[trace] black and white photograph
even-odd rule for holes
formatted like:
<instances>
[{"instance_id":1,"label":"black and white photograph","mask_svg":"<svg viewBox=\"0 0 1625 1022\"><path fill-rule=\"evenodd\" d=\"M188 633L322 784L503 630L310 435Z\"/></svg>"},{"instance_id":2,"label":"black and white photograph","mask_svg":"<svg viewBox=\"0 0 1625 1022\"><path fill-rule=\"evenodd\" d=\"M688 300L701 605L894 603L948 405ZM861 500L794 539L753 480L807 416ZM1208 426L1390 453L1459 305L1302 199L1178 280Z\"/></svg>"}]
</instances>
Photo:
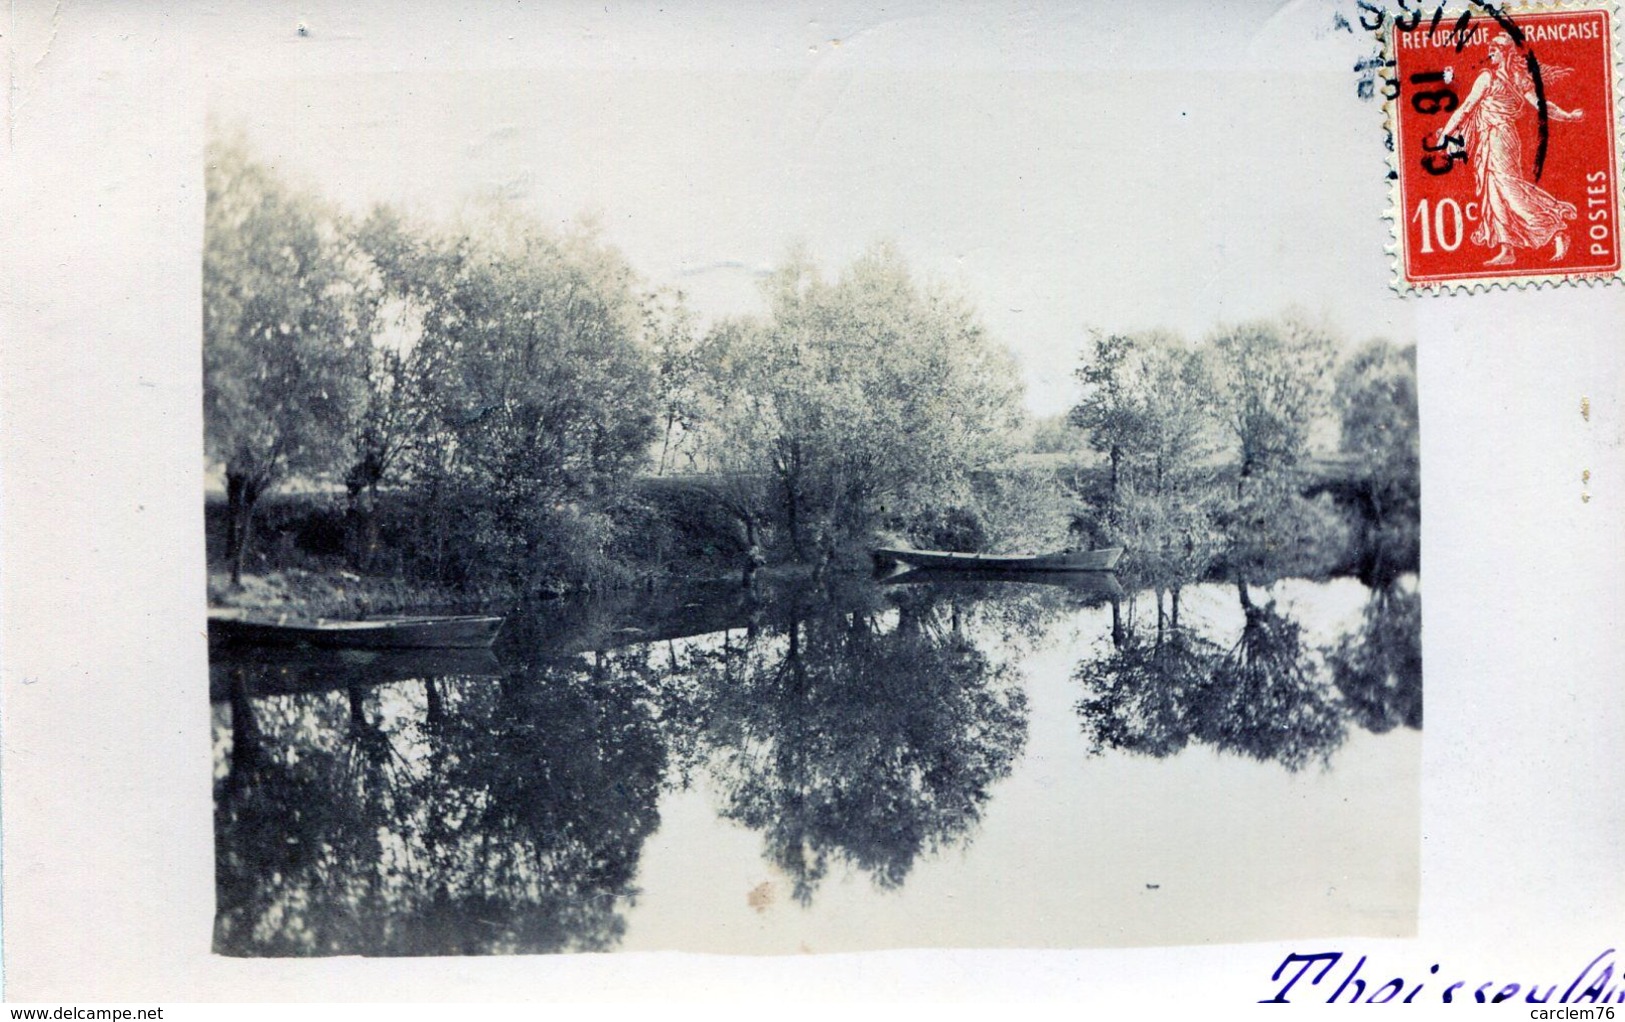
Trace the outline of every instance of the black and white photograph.
<instances>
[{"instance_id":1,"label":"black and white photograph","mask_svg":"<svg viewBox=\"0 0 1625 1022\"><path fill-rule=\"evenodd\" d=\"M1615 790L1618 705L1598 684L1615 669L1618 560L1619 285L1419 295L1396 288L1379 43L1357 4L1242 4L830 7L556 5L535 10L317 5L203 13L157 3L27 18L13 64L46 82L53 62L79 60L83 97L132 91L71 144L123 162L29 180L36 196L81 187L122 240L74 247L125 273L72 268L40 227L32 261L72 281L89 326L40 305L23 318L66 338L48 358L8 341L8 400L30 446L8 437L5 930L9 980L20 999L416 1000L763 992L780 981L812 995L1142 997L1212 982L1239 1004L1275 995L1291 953L1386 954L1371 984L1439 971L1544 982L1600 953L1625 851L1567 777ZM178 948L76 966L23 935L67 932L102 912L125 947ZM1599 916L1524 959L1492 940L1587 900L1574 878L1603 876ZM48 860L35 850L77 832L52 805L91 789L111 835ZM1540 827L1571 827L1582 866L1548 877ZM9 114L17 154L54 102L42 85ZM157 10L172 18L140 58L121 43ZM138 101L177 126L146 136L120 113ZM1531 874L1504 918L1482 899ZM110 876L54 901L57 878ZM145 908L121 915L102 888Z\"/></svg>"},{"instance_id":2,"label":"black and white photograph","mask_svg":"<svg viewBox=\"0 0 1625 1022\"><path fill-rule=\"evenodd\" d=\"M661 949L785 953L899 946L1076 946L1218 942L1320 933L1402 936L1415 931L1421 689L1418 424L1414 345L1339 303L1269 312L1270 295L1154 310L1107 316L1074 249L1111 236L1094 207L1066 201L1097 169L1111 129L1060 131L1106 82L845 71L821 94L775 77L517 76L426 83L408 75L227 84L208 128L202 309L216 847L216 952L234 955L426 955ZM1173 88L1140 99L1189 122L1187 145L1218 144L1234 116Z\"/></svg>"}]
</instances>

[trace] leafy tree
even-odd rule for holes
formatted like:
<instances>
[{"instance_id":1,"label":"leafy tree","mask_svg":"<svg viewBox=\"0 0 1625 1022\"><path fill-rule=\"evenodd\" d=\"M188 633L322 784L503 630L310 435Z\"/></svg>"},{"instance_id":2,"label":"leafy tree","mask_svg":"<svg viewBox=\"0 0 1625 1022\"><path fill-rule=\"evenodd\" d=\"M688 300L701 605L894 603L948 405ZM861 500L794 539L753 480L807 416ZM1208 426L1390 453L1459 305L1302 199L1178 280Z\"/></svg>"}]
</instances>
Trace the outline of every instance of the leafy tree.
<instances>
[{"instance_id":1,"label":"leafy tree","mask_svg":"<svg viewBox=\"0 0 1625 1022\"><path fill-rule=\"evenodd\" d=\"M1216 554L1217 544L1211 526L1212 502L1199 486L1211 469L1213 423L1209 409L1209 387L1204 359L1178 338L1162 332L1129 335L1094 334L1093 349L1076 373L1084 385L1083 398L1071 413L1071 422L1087 430L1091 447L1111 458L1111 495L1101 513L1095 539L1123 544L1134 551L1137 570L1160 582L1202 573Z\"/></svg>"},{"instance_id":2,"label":"leafy tree","mask_svg":"<svg viewBox=\"0 0 1625 1022\"><path fill-rule=\"evenodd\" d=\"M1296 473L1282 470L1257 476L1240 499L1229 503L1218 516L1224 540L1223 559L1229 569L1261 582L1284 577L1325 577L1346 561L1353 537L1350 517L1337 504L1330 492L1304 497L1301 478Z\"/></svg>"},{"instance_id":3,"label":"leafy tree","mask_svg":"<svg viewBox=\"0 0 1625 1022\"><path fill-rule=\"evenodd\" d=\"M1210 390L1204 360L1179 339L1157 334L1141 358L1147 396L1140 462L1140 490L1158 495L1183 491L1199 480L1214 449L1210 439L1211 417L1206 399Z\"/></svg>"},{"instance_id":4,"label":"leafy tree","mask_svg":"<svg viewBox=\"0 0 1625 1022\"><path fill-rule=\"evenodd\" d=\"M768 478L790 549L798 559L829 558L841 541L863 535L885 520L904 524L936 504L968 501L971 473L1003 457L1019 418L1019 386L1009 351L991 340L970 309L958 298L916 285L895 250L882 245L862 256L834 282L825 281L807 259L795 255L768 281L769 319L729 323L712 334L708 364L720 370L714 378L709 445L731 469Z\"/></svg>"},{"instance_id":5,"label":"leafy tree","mask_svg":"<svg viewBox=\"0 0 1625 1022\"><path fill-rule=\"evenodd\" d=\"M1418 405L1414 345L1401 348L1382 340L1374 340L1353 354L1338 372L1334 401L1341 414L1341 451L1350 461L1365 519L1377 534L1366 546L1377 549L1416 547L1420 502ZM1394 560L1414 562L1414 557L1400 556Z\"/></svg>"},{"instance_id":6,"label":"leafy tree","mask_svg":"<svg viewBox=\"0 0 1625 1022\"><path fill-rule=\"evenodd\" d=\"M766 542L772 518L770 506L774 484L765 453L775 437L775 424L768 410L771 402L760 371L751 362L765 346L758 335L762 326L753 320L736 318L719 321L706 332L695 354L699 365L697 402L696 465L704 471L697 484L708 497L740 523L746 548L753 551Z\"/></svg>"},{"instance_id":7,"label":"leafy tree","mask_svg":"<svg viewBox=\"0 0 1625 1022\"><path fill-rule=\"evenodd\" d=\"M1162 332L1128 335L1094 333L1093 337L1093 348L1075 373L1084 387L1082 399L1069 415L1072 424L1087 431L1091 448L1108 456L1112 467L1111 486L1114 494L1127 476L1133 476L1142 492L1159 493L1180 487L1208 455L1205 365L1179 338Z\"/></svg>"},{"instance_id":8,"label":"leafy tree","mask_svg":"<svg viewBox=\"0 0 1625 1022\"><path fill-rule=\"evenodd\" d=\"M240 583L256 501L277 483L296 473L324 473L343 457L343 443L361 403L361 358L371 333L377 303L344 226L316 199L289 188L270 168L255 160L241 140L218 140L211 146L206 172L205 240L203 261L204 413L207 453L224 464L229 502L227 548L234 583Z\"/></svg>"},{"instance_id":9,"label":"leafy tree","mask_svg":"<svg viewBox=\"0 0 1625 1022\"><path fill-rule=\"evenodd\" d=\"M657 430L651 410L652 379L637 337L641 312L629 268L591 233L556 234L516 210L498 209L451 234L431 240L433 287L423 298L422 335L441 367L428 377L439 426L415 454L415 468L428 487L426 511L428 530L440 546L462 546L465 556L503 566L518 579L548 583L547 573L566 570L588 573L607 563L617 528L610 513L623 499L625 481L643 465Z\"/></svg>"},{"instance_id":10,"label":"leafy tree","mask_svg":"<svg viewBox=\"0 0 1625 1022\"><path fill-rule=\"evenodd\" d=\"M1141 583L1157 587L1174 587L1205 576L1215 561L1233 544L1216 526L1219 501L1212 495L1194 488L1171 492L1143 492L1136 486L1127 486L1119 493L1109 512L1109 527L1103 537L1132 551L1133 574Z\"/></svg>"},{"instance_id":11,"label":"leafy tree","mask_svg":"<svg viewBox=\"0 0 1625 1022\"><path fill-rule=\"evenodd\" d=\"M1030 449L1036 454L1069 454L1076 451L1085 438L1080 435L1078 426L1072 420L1069 412L1040 417L1034 421Z\"/></svg>"},{"instance_id":12,"label":"leafy tree","mask_svg":"<svg viewBox=\"0 0 1625 1022\"><path fill-rule=\"evenodd\" d=\"M1311 425L1325 411L1334 356L1333 342L1325 332L1290 317L1280 322L1254 322L1221 331L1210 344L1210 368L1214 398L1223 427L1237 447L1239 460L1238 499L1246 481L1260 473L1291 468L1305 458Z\"/></svg>"},{"instance_id":13,"label":"leafy tree","mask_svg":"<svg viewBox=\"0 0 1625 1022\"><path fill-rule=\"evenodd\" d=\"M435 395L447 393L454 370L443 337L424 330L424 319L435 302L441 299L450 268L450 258L435 246L427 231L409 223L391 207L376 206L357 229L357 244L370 263L380 297L378 330L362 350L365 368L365 404L351 432L351 459L345 477L353 526L352 557L364 569L378 544L377 503L379 485L401 473L416 448L432 442L439 422Z\"/></svg>"},{"instance_id":14,"label":"leafy tree","mask_svg":"<svg viewBox=\"0 0 1625 1022\"><path fill-rule=\"evenodd\" d=\"M1119 485L1125 454L1139 448L1144 427L1143 395L1136 392L1130 366L1135 342L1128 335L1094 333L1093 350L1075 373L1084 388L1083 398L1070 414L1071 422L1088 433L1090 448L1108 457L1111 467L1111 490L1115 494Z\"/></svg>"},{"instance_id":15,"label":"leafy tree","mask_svg":"<svg viewBox=\"0 0 1625 1022\"><path fill-rule=\"evenodd\" d=\"M975 475L971 491L971 503L968 508L950 507L949 512L961 512L971 519L976 534L989 549L1036 550L1054 549L1068 542L1068 525L1076 502L1052 470L1000 465L997 469Z\"/></svg>"},{"instance_id":16,"label":"leafy tree","mask_svg":"<svg viewBox=\"0 0 1625 1022\"><path fill-rule=\"evenodd\" d=\"M702 337L697 328L694 315L686 305L684 293L659 291L646 297L643 338L653 369L661 432L659 452L656 461L656 474L665 474L681 452L693 459L692 440L701 412Z\"/></svg>"}]
</instances>

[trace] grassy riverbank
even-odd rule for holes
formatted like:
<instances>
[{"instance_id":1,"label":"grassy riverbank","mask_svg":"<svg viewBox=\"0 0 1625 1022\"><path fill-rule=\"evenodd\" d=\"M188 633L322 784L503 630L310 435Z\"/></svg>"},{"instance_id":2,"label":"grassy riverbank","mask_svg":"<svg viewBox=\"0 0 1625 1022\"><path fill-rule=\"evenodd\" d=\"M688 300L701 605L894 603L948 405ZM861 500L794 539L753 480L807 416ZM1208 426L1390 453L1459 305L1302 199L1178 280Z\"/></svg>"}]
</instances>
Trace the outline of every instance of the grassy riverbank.
<instances>
[{"instance_id":1,"label":"grassy riverbank","mask_svg":"<svg viewBox=\"0 0 1625 1022\"><path fill-rule=\"evenodd\" d=\"M224 549L226 507L217 495L205 501L210 606L306 616L345 617L424 610L465 611L581 592L643 592L706 584L741 586L752 551L739 524L705 501L695 490L655 479L618 526L612 543L592 549L570 537L559 537L565 558L539 565L529 578L464 565L444 579L434 577L435 562L412 526L410 497L393 502L387 494L375 510L374 546L369 557L356 557L354 523L342 493L311 491L273 495L256 510L256 543L239 586L233 585ZM819 567L757 552L756 583L792 580L812 575ZM839 569L867 568L866 552L855 548L838 552Z\"/></svg>"},{"instance_id":2,"label":"grassy riverbank","mask_svg":"<svg viewBox=\"0 0 1625 1022\"><path fill-rule=\"evenodd\" d=\"M284 613L301 617L353 618L368 615L430 610L451 611L473 610L489 605L512 602L518 596L511 587L492 584L467 590L412 583L394 578L366 578L342 569L315 571L302 568L278 568L259 575L244 574L240 587L231 584L229 570L211 570L207 586L210 607L235 608L266 613Z\"/></svg>"}]
</instances>

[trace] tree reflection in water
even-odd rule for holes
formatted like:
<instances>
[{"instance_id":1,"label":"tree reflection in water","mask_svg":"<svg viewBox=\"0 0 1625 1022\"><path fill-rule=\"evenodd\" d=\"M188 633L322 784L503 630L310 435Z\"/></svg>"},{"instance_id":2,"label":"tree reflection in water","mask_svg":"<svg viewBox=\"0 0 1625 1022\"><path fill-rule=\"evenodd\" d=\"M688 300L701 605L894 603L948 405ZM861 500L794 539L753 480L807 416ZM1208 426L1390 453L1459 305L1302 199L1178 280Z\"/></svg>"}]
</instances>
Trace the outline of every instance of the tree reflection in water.
<instances>
[{"instance_id":1,"label":"tree reflection in water","mask_svg":"<svg viewBox=\"0 0 1625 1022\"><path fill-rule=\"evenodd\" d=\"M1238 752L1261 761L1275 760L1294 772L1317 758L1324 765L1346 736L1344 717L1335 694L1313 660L1313 652L1305 643L1301 626L1279 609L1274 599L1263 605L1253 604L1245 581L1236 586L1244 616L1243 631L1233 647L1216 662L1209 683L1201 693L1204 741L1222 750Z\"/></svg>"},{"instance_id":2,"label":"tree reflection in water","mask_svg":"<svg viewBox=\"0 0 1625 1022\"><path fill-rule=\"evenodd\" d=\"M1373 590L1364 610L1360 629L1339 641L1329 652L1327 657L1334 681L1357 724L1378 734L1400 725L1419 730L1422 725L1422 666L1420 632L1420 594L1403 582L1391 580Z\"/></svg>"},{"instance_id":3,"label":"tree reflection in water","mask_svg":"<svg viewBox=\"0 0 1625 1022\"><path fill-rule=\"evenodd\" d=\"M344 827L334 810L324 776L311 768L316 749L303 756L288 756L278 738L288 712L283 702L258 708L248 695L253 670L245 665L212 666L211 671L228 675L231 746L226 772L215 781L215 825L217 904L215 948L222 953L295 954L306 928L293 907L304 902L306 886L321 886L330 873L334 847L342 842L332 837ZM311 705L303 715L312 717L330 708ZM262 730L261 718L268 718L269 737ZM320 733L336 733L336 728L320 727Z\"/></svg>"},{"instance_id":4,"label":"tree reflection in water","mask_svg":"<svg viewBox=\"0 0 1625 1022\"><path fill-rule=\"evenodd\" d=\"M875 607L836 612L794 604L780 621L714 656L702 739L724 804L722 814L764 834L768 858L790 876L797 901L808 904L835 860L865 871L883 890L901 886L919 856L965 840L982 813L992 783L1007 775L1026 742L1026 699L1009 664L995 664L965 635L965 606L935 590L893 591L894 612Z\"/></svg>"},{"instance_id":5,"label":"tree reflection in water","mask_svg":"<svg viewBox=\"0 0 1625 1022\"><path fill-rule=\"evenodd\" d=\"M1243 620L1240 634L1228 648L1178 622L1179 587L1171 590L1166 611L1162 591L1155 592L1155 629L1148 635L1136 624L1132 600L1126 624L1114 606L1113 648L1109 654L1080 663L1073 674L1085 691L1076 708L1096 755L1112 748L1159 757L1175 754L1193 742L1297 770L1316 760L1325 766L1345 739L1349 721L1377 734L1401 724L1418 730L1421 725L1421 672L1418 596L1394 581L1371 592L1361 627L1325 650L1308 646L1301 626L1272 599L1259 605L1244 582L1235 585Z\"/></svg>"},{"instance_id":6,"label":"tree reflection in water","mask_svg":"<svg viewBox=\"0 0 1625 1022\"><path fill-rule=\"evenodd\" d=\"M1171 612L1164 610L1164 592L1155 591L1154 629L1149 636L1134 623L1136 601L1130 600L1126 622L1119 606L1114 603L1113 650L1109 655L1079 664L1074 675L1088 694L1077 706L1095 754L1111 748L1161 757L1179 752L1204 729L1197 716L1203 707L1197 695L1207 687L1213 667L1222 653L1215 644L1178 622L1179 589L1168 594Z\"/></svg>"},{"instance_id":7,"label":"tree reflection in water","mask_svg":"<svg viewBox=\"0 0 1625 1022\"><path fill-rule=\"evenodd\" d=\"M940 580L816 591L791 585L718 604L662 604L657 615L563 635L548 614L514 617L500 663L272 653L215 656L210 672L216 711L216 951L234 955L418 955L603 950L620 945L645 843L658 827L658 798L697 775L708 777L722 816L761 833L767 859L787 873L796 899L808 906L832 869L850 866L883 890L901 887L921 858L967 843L982 819L994 784L1009 775L1027 743L1029 709L1017 670L1028 654L1068 632L1056 623L1105 620L1076 611L1112 600L1111 642L1073 671L1084 692L1076 707L1091 747L1166 758L1195 743L1296 769L1331 756L1352 722L1374 732L1421 725L1419 601L1412 581L1374 589L1358 626L1322 650L1311 647L1294 617L1244 584L1232 589L1243 619L1237 634L1181 621L1179 586L1125 599L1119 586Z\"/></svg>"},{"instance_id":8,"label":"tree reflection in water","mask_svg":"<svg viewBox=\"0 0 1625 1022\"><path fill-rule=\"evenodd\" d=\"M590 669L580 661L528 664L499 678L439 677L400 683L388 689L407 708L403 719L381 723L384 688L251 699L255 674L274 670L249 664L230 666L232 741L229 768L217 783L217 952L254 955L514 953L611 948L625 931L617 903L631 896L641 844L659 823L655 805L665 765L665 748L639 678L648 674L638 657L603 658Z\"/></svg>"}]
</instances>

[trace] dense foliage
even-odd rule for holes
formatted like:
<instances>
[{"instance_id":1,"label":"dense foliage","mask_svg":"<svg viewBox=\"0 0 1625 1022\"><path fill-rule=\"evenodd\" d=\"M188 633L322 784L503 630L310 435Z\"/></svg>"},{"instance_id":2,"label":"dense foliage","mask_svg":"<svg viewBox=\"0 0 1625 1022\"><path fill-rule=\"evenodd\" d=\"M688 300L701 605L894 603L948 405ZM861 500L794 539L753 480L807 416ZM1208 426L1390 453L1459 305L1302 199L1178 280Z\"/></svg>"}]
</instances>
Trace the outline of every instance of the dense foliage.
<instances>
[{"instance_id":1,"label":"dense foliage","mask_svg":"<svg viewBox=\"0 0 1625 1022\"><path fill-rule=\"evenodd\" d=\"M1012 492L988 472L1013 449L1022 413L1014 362L962 299L914 280L897 252L879 246L827 281L809 260L793 253L765 285L767 315L701 327L678 293L645 293L627 263L591 229L554 230L513 208L479 208L449 226L417 223L385 207L352 224L288 186L236 144L221 144L212 159L205 289L209 450L224 465L233 496L230 553L240 565L255 500L283 479L344 482L346 550L351 566L457 585L500 579L535 592L630 582L660 558L686 552L681 492L667 505L651 504L638 478L679 473L740 530L708 537L705 552L739 564L773 558L823 564L858 548L879 528L930 535L949 513L970 522L979 543L1010 529Z\"/></svg>"},{"instance_id":2,"label":"dense foliage","mask_svg":"<svg viewBox=\"0 0 1625 1022\"><path fill-rule=\"evenodd\" d=\"M205 246L203 259L204 413L208 453L224 466L230 507L226 553L238 578L251 532L253 507L262 494L292 474L324 471L340 454L343 442L361 408L364 352L377 304L345 227L319 202L286 186L271 170L255 162L239 141L216 145L206 168Z\"/></svg>"},{"instance_id":3,"label":"dense foliage","mask_svg":"<svg viewBox=\"0 0 1625 1022\"><path fill-rule=\"evenodd\" d=\"M1046 549L1069 543L1122 544L1149 578L1187 578L1225 567L1253 576L1349 569L1381 574L1397 565L1349 564L1353 547L1414 548L1418 504L1414 351L1375 340L1336 366L1331 335L1296 318L1235 325L1194 346L1166 333L1094 334L1078 370L1081 398L1065 419L1025 426L1017 366L963 297L914 276L896 250L879 244L832 276L795 251L763 282L764 314L701 324L679 292L651 292L591 226L560 230L500 203L473 207L451 223L422 223L382 206L354 221L285 181L234 139L210 149L203 291L206 448L225 474L224 557L239 582L261 497L288 480L311 490L344 486L336 546L353 570L451 586L500 585L528 593L611 587L702 564L728 572L778 561L851 566L875 540L968 550ZM1078 471L1084 447L1098 454L1105 477ZM1332 436L1341 437L1336 465L1326 466Z\"/></svg>"},{"instance_id":4,"label":"dense foliage","mask_svg":"<svg viewBox=\"0 0 1625 1022\"><path fill-rule=\"evenodd\" d=\"M1165 334L1094 335L1077 371L1083 394L1069 420L1105 460L1109 473L1102 487L1076 486L1083 500L1079 522L1094 542L1123 544L1146 581L1169 585L1228 569L1228 573L1258 579L1356 569L1362 574L1414 567L1419 486L1414 350L1374 339L1337 366L1330 335L1295 318L1223 328L1198 348ZM1380 549L1396 564L1372 565L1368 552ZM1319 436L1339 434L1342 442L1335 454Z\"/></svg>"},{"instance_id":5,"label":"dense foliage","mask_svg":"<svg viewBox=\"0 0 1625 1022\"><path fill-rule=\"evenodd\" d=\"M705 432L706 452L720 471L766 482L757 511L782 526L784 542L797 558L828 560L845 544L885 526L906 531L948 506L968 507L975 501L973 475L1008 455L1013 432L1020 422L1020 391L1010 353L991 340L963 301L916 284L895 251L881 246L864 255L832 283L801 257L789 260L768 283L769 318L727 323L712 332L706 343L712 413Z\"/></svg>"}]
</instances>

